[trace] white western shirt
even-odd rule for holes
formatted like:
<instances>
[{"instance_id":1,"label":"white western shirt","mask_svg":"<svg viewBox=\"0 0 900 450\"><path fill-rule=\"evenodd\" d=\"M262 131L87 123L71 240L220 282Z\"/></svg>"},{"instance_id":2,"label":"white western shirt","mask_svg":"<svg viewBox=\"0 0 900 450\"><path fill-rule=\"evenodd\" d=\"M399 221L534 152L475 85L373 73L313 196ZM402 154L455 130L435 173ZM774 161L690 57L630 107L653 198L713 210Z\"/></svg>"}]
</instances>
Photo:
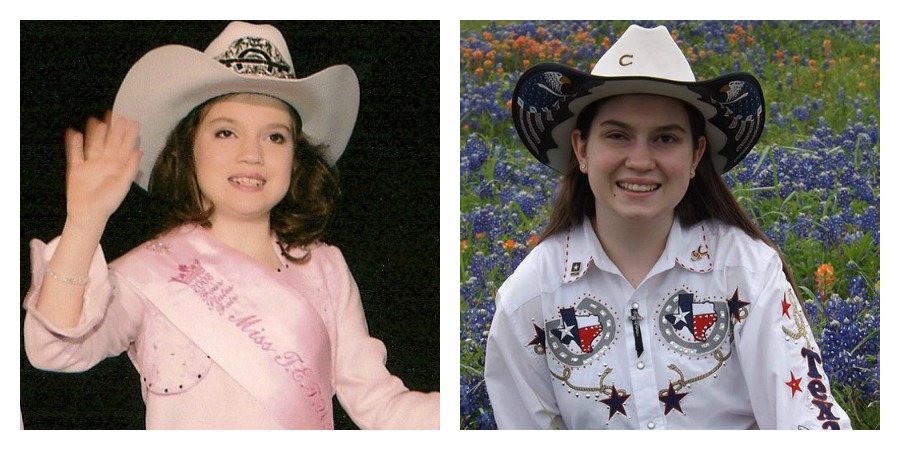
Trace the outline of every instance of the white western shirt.
<instances>
[{"instance_id":1,"label":"white western shirt","mask_svg":"<svg viewBox=\"0 0 900 450\"><path fill-rule=\"evenodd\" d=\"M536 246L499 290L486 350L485 379L498 428L516 429L850 429L849 417L833 399L817 346L797 298L782 271L781 259L773 249L734 227L708 220L685 229L675 220L662 255L638 287L633 288L604 252L588 218L581 226L557 234Z\"/></svg>"}]
</instances>

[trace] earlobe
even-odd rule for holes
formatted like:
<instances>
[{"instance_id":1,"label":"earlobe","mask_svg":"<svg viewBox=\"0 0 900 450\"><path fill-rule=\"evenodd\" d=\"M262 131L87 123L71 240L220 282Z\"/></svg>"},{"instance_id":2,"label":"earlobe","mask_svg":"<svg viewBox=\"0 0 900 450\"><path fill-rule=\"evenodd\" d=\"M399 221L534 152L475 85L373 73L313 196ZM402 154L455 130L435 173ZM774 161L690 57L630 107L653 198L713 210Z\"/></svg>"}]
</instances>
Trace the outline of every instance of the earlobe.
<instances>
[{"instance_id":1,"label":"earlobe","mask_svg":"<svg viewBox=\"0 0 900 450\"><path fill-rule=\"evenodd\" d=\"M578 162L581 173L587 173L586 148L586 142L582 141L580 131L576 129L571 133L571 143L574 154Z\"/></svg>"}]
</instances>

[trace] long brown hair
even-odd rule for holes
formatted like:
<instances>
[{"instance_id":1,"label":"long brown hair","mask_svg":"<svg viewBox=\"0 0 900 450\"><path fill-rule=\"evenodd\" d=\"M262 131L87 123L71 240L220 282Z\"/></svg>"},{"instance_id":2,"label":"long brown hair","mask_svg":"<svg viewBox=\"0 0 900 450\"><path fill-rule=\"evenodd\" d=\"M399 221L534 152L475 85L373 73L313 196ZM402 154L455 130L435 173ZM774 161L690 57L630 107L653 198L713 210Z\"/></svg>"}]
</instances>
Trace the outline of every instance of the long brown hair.
<instances>
[{"instance_id":1,"label":"long brown hair","mask_svg":"<svg viewBox=\"0 0 900 450\"><path fill-rule=\"evenodd\" d=\"M301 248L321 239L332 216L336 200L340 193L337 170L327 162L324 156L325 145L312 145L302 132L302 120L295 110L287 105L294 124L294 150L290 184L287 194L272 210L270 216L270 227L276 235L282 249ZM168 138L166 145L156 161L150 177L148 190L157 209L161 212L163 223L161 234L187 223L195 223L208 228L212 225L209 220L214 210L214 205L204 208L196 172L193 146L198 125L211 106L218 102L239 94L228 94L207 101L195 108L179 122ZM300 262L306 257L294 258L285 250L286 257Z\"/></svg>"},{"instance_id":2,"label":"long brown hair","mask_svg":"<svg viewBox=\"0 0 900 450\"><path fill-rule=\"evenodd\" d=\"M696 176L691 179L685 195L675 208L675 215L685 228L707 219L715 219L738 228L751 237L767 244L777 252L782 262L782 268L795 293L799 293L793 274L777 246L772 242L752 220L741 206L722 178L716 171L710 155L708 149L702 156L696 170ZM595 221L596 217L595 198L590 188L587 175L581 172L574 152L570 152L565 174L560 183L558 192L548 224L539 237L540 242L559 232L581 225L585 217ZM592 122L599 108L608 98L595 101L583 109L576 120L576 127L584 140L588 139ZM699 138L704 135L706 122L700 112L686 103L681 102L688 114L694 148L699 145Z\"/></svg>"}]
</instances>

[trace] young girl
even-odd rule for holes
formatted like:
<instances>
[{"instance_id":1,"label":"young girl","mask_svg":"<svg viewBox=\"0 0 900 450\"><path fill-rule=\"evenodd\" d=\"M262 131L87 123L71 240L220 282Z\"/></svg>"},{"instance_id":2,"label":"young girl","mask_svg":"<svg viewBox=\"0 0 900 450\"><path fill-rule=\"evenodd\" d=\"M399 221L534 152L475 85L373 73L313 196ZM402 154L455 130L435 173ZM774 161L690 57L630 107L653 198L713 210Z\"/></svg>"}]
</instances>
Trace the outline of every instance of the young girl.
<instances>
[{"instance_id":1,"label":"young girl","mask_svg":"<svg viewBox=\"0 0 900 450\"><path fill-rule=\"evenodd\" d=\"M487 345L485 377L498 428L638 429L849 429L850 420L831 395L819 351L803 312L790 271L775 247L742 210L719 175L735 166L752 148L763 130L765 105L759 82L750 74L736 73L697 83L687 61L665 27L647 29L632 25L600 59L590 75L556 64L540 64L528 70L519 80L513 95L513 120L524 145L542 162L565 174L549 224L539 243L501 287Z\"/></svg>"},{"instance_id":2,"label":"young girl","mask_svg":"<svg viewBox=\"0 0 900 450\"><path fill-rule=\"evenodd\" d=\"M358 291L339 250L319 242L334 204L337 187L333 166L348 140L356 118L359 90L355 74L348 66L336 66L298 80L284 39L276 28L236 22L228 26L204 52L173 45L151 51L132 68L122 85L110 118L89 121L84 135L67 133L67 221L61 237L48 245L33 243L33 285L26 298L25 340L29 358L36 366L53 370L83 371L106 357L127 351L140 375L149 428L332 428L331 398L335 393L356 424L364 428L438 428L438 395L411 392L384 368L384 346L368 335ZM166 231L107 266L97 244L111 214L119 206L134 178L165 206Z\"/></svg>"}]
</instances>

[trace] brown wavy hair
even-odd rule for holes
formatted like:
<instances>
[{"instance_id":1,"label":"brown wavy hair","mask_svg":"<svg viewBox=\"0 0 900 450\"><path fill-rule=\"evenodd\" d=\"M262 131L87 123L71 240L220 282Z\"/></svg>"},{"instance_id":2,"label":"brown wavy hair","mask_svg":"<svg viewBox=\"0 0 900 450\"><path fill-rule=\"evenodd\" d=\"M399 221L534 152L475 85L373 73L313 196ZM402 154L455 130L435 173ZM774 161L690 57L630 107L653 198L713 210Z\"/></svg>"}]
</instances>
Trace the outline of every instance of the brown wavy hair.
<instances>
[{"instance_id":1,"label":"brown wavy hair","mask_svg":"<svg viewBox=\"0 0 900 450\"><path fill-rule=\"evenodd\" d=\"M307 259L309 253L299 258L292 257L287 250L305 247L321 239L333 214L336 201L340 194L337 169L329 164L324 155L327 145L313 145L302 132L302 121L298 113L287 105L294 124L294 150L290 184L286 196L271 210L270 225L287 257L298 262ZM214 205L204 208L197 178L193 148L197 127L211 106L218 102L241 94L236 93L213 98L196 107L180 121L169 136L166 144L156 161L150 177L148 191L163 221L161 234L187 223L194 223L209 228L211 224L209 220L214 210Z\"/></svg>"},{"instance_id":2,"label":"brown wavy hair","mask_svg":"<svg viewBox=\"0 0 900 450\"><path fill-rule=\"evenodd\" d=\"M779 249L752 220L738 202L713 165L709 149L702 156L696 170L696 176L690 180L686 194L675 208L675 215L683 227L690 227L703 220L714 219L739 228L752 238L764 242L776 251L781 259L783 272L793 288L795 293L799 293L793 274ZM560 183L558 192L548 224L539 236L539 243L557 233L581 224L585 217L596 220L595 198L590 188L587 175L581 172L574 152L570 152L565 174ZM594 117L607 98L593 102L581 111L576 120L576 127L586 141L590 135L590 130ZM694 148L698 147L700 137L705 135L706 122L700 112L688 104L681 101L688 114Z\"/></svg>"}]
</instances>

